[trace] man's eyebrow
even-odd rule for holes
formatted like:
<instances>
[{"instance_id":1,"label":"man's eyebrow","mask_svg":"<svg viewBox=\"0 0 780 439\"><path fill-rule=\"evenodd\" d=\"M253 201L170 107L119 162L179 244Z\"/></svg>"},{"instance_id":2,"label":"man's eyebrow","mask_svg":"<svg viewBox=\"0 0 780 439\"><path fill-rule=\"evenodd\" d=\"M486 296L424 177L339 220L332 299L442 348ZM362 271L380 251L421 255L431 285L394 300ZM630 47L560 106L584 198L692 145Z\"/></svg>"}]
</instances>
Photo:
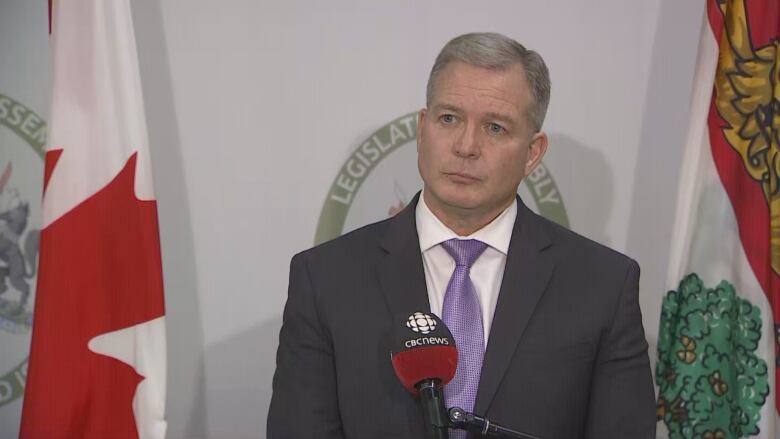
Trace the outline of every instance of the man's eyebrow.
<instances>
[{"instance_id":1,"label":"man's eyebrow","mask_svg":"<svg viewBox=\"0 0 780 439\"><path fill-rule=\"evenodd\" d=\"M434 105L432 109L435 111L445 111L460 112L461 110L457 106L450 104L445 103L441 104L438 104Z\"/></svg>"},{"instance_id":2,"label":"man's eyebrow","mask_svg":"<svg viewBox=\"0 0 780 439\"><path fill-rule=\"evenodd\" d=\"M516 120L509 115L504 113L492 112L488 112L484 114L486 119L490 119L502 121L509 124L514 124ZM444 103L432 105L432 110L438 112L445 111L449 111L459 113L463 111L457 106L452 104Z\"/></svg>"},{"instance_id":3,"label":"man's eyebrow","mask_svg":"<svg viewBox=\"0 0 780 439\"><path fill-rule=\"evenodd\" d=\"M506 114L502 113L490 112L485 113L486 118L491 119L499 120L510 124L514 124L515 120L510 116Z\"/></svg>"}]
</instances>

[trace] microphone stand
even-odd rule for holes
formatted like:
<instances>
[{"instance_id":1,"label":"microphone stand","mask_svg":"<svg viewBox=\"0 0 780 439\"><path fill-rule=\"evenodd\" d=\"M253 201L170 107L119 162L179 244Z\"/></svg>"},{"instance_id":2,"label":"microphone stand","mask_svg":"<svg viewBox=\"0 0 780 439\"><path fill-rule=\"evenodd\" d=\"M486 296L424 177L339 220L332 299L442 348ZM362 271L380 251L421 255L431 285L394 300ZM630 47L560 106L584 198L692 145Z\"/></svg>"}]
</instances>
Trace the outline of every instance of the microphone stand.
<instances>
[{"instance_id":1,"label":"microphone stand","mask_svg":"<svg viewBox=\"0 0 780 439\"><path fill-rule=\"evenodd\" d=\"M451 427L454 428L480 434L484 437L510 439L542 439L536 436L512 430L491 422L489 419L469 413L458 407L451 407L448 412L449 419L451 422Z\"/></svg>"},{"instance_id":2,"label":"microphone stand","mask_svg":"<svg viewBox=\"0 0 780 439\"><path fill-rule=\"evenodd\" d=\"M434 379L427 379L418 383L417 387L419 391L425 424L426 436L430 439L448 439L448 428L451 426L444 403L444 398L443 393L438 381Z\"/></svg>"}]
</instances>

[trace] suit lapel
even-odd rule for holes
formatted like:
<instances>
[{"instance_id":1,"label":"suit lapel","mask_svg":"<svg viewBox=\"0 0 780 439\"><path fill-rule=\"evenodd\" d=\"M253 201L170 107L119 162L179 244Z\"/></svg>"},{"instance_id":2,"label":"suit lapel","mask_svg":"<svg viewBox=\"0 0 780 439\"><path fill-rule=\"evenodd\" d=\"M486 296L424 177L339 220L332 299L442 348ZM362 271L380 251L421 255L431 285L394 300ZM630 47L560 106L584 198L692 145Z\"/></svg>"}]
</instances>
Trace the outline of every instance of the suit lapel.
<instances>
[{"instance_id":1,"label":"suit lapel","mask_svg":"<svg viewBox=\"0 0 780 439\"><path fill-rule=\"evenodd\" d=\"M404 317L416 311L430 312L430 307L427 291L422 258L416 226L415 210L419 196L419 192L401 213L392 219L386 233L381 242L381 246L385 250L386 254L377 267L377 273L382 291L393 318Z\"/></svg>"},{"instance_id":2,"label":"suit lapel","mask_svg":"<svg viewBox=\"0 0 780 439\"><path fill-rule=\"evenodd\" d=\"M551 252L545 251L551 244L545 224L518 199L518 213L511 239L505 268L485 354L474 412L483 415L487 412L530 318L551 277L554 267Z\"/></svg>"}]
</instances>

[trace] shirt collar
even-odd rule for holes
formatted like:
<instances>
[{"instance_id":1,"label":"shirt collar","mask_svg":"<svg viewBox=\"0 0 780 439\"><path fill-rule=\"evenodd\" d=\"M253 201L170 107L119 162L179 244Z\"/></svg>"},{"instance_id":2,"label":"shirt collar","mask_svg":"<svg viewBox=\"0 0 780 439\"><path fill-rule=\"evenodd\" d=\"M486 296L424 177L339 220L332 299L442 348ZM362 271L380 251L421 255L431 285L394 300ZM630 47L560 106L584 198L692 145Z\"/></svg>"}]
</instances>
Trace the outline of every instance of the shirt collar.
<instances>
[{"instance_id":1,"label":"shirt collar","mask_svg":"<svg viewBox=\"0 0 780 439\"><path fill-rule=\"evenodd\" d=\"M508 253L508 249L517 214L517 203L516 199L499 215L487 225L468 236L459 236L440 221L429 208L424 200L423 194L421 194L415 211L417 228L421 251L424 252L437 245L452 238L469 239L476 239L487 244L505 255Z\"/></svg>"}]
</instances>

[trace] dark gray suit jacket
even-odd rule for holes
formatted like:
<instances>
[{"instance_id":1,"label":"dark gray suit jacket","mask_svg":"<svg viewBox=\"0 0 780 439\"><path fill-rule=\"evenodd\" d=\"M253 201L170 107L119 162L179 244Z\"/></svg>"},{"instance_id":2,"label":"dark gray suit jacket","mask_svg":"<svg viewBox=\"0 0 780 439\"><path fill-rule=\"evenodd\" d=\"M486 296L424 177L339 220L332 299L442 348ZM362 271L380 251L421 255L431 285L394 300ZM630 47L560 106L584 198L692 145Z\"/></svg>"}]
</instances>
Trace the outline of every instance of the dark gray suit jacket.
<instances>
[{"instance_id":1,"label":"dark gray suit jacket","mask_svg":"<svg viewBox=\"0 0 780 439\"><path fill-rule=\"evenodd\" d=\"M488 340L474 412L500 424L548 439L626 439L653 438L655 429L654 393L638 299L639 266L627 257L580 236L531 212L518 198L518 212L510 244L505 271ZM294 256L291 263L288 300L284 312L267 432L269 439L391 438L424 439L423 423L419 402L403 388L394 373L389 356L394 316L430 309L415 221L416 199L395 217L360 229Z\"/></svg>"}]
</instances>

